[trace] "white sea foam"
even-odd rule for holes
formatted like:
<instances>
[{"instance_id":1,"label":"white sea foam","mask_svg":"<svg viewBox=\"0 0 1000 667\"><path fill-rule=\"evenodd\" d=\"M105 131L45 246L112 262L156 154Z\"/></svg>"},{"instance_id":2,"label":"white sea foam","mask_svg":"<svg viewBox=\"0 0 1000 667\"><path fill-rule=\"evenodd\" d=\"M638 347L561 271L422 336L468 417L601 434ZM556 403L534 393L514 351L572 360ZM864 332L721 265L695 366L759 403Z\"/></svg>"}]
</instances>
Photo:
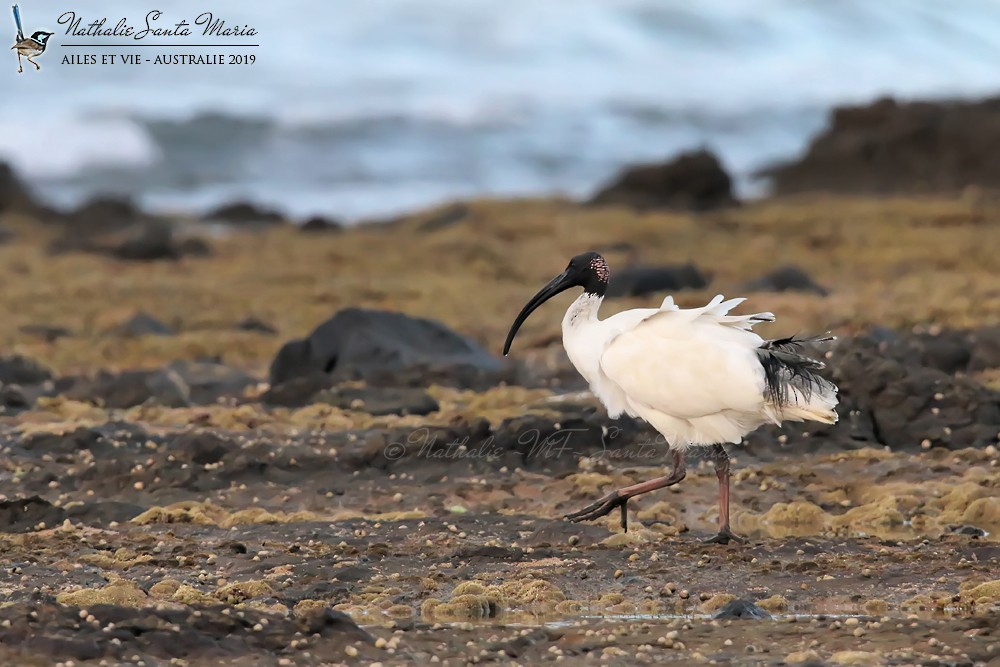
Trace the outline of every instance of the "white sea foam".
<instances>
[{"instance_id":1,"label":"white sea foam","mask_svg":"<svg viewBox=\"0 0 1000 667\"><path fill-rule=\"evenodd\" d=\"M70 116L43 116L2 120L4 132L0 134L0 159L7 161L22 175L29 179L59 179L72 177L89 169L106 167L129 168L148 168L155 164L160 152L143 127L137 123L127 119L82 118Z\"/></svg>"},{"instance_id":2,"label":"white sea foam","mask_svg":"<svg viewBox=\"0 0 1000 667\"><path fill-rule=\"evenodd\" d=\"M13 60L0 69L0 158L12 161L42 192L63 200L109 189L131 193L150 202L195 207L239 193L293 211L327 206L330 214L377 216L410 204L480 193L587 193L627 163L664 158L680 150L706 145L720 154L744 194L755 191L748 174L765 163L801 152L833 104L866 102L885 94L907 97L980 96L998 91L1000 0L838 0L832 3L795 0L352 0L252 3L218 0L212 11L235 22L254 24L260 33L256 65L239 68L65 66L58 43L42 57L43 71L17 75ZM112 17L137 14L134 0L108 0L90 14ZM168 16L191 13L186 0L164 0L157 6ZM23 6L31 25L51 23L37 4ZM25 115L19 102L27 96L41 112ZM223 121L204 122L205 112L221 114Z\"/></svg>"}]
</instances>

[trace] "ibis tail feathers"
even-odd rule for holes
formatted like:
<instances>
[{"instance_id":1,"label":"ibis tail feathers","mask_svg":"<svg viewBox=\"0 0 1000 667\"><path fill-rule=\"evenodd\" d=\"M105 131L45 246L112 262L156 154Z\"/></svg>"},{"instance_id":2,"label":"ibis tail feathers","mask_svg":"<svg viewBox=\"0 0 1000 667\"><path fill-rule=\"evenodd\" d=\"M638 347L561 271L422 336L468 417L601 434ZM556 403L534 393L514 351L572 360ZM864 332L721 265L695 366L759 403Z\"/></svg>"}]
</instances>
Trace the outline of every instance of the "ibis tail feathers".
<instances>
[{"instance_id":1,"label":"ibis tail feathers","mask_svg":"<svg viewBox=\"0 0 1000 667\"><path fill-rule=\"evenodd\" d=\"M833 336L820 336L808 338L797 338L793 337L765 341L756 352L764 371L765 385L766 413L771 422L792 421L814 421L831 424L837 422L838 416L835 409L838 402L837 386L817 373L826 367L824 363L796 351L801 345L832 340Z\"/></svg>"}]
</instances>

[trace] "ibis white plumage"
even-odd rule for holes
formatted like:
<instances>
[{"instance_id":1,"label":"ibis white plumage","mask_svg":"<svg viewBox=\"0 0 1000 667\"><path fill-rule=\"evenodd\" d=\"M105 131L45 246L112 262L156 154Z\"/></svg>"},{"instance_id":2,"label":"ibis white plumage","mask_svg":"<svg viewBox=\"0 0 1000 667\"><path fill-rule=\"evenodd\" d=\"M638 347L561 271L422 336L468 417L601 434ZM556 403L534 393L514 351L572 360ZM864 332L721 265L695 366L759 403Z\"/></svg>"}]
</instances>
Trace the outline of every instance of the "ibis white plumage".
<instances>
[{"instance_id":1,"label":"ibis white plumage","mask_svg":"<svg viewBox=\"0 0 1000 667\"><path fill-rule=\"evenodd\" d=\"M825 341L831 338L765 340L751 330L756 323L774 321L772 312L730 316L730 311L745 300L741 298L726 300L720 295L701 308L680 309L669 296L656 308L627 310L602 320L597 315L611 274L604 257L592 252L574 256L564 272L554 278L527 303L513 323L503 348L506 355L521 324L546 300L570 288L580 286L584 291L570 306L562 321L563 343L569 358L613 419L624 414L645 420L664 436L671 449L674 467L668 475L614 491L566 518L572 521L593 520L620 508L622 527L627 530L627 502L632 497L681 482L685 475L684 452L690 447L709 447L719 481L719 533L711 541L726 543L737 537L731 531L729 513L729 458L723 444L741 442L744 436L765 423L778 424L788 420L836 423L837 387L817 374L824 364L801 353L801 343Z\"/></svg>"}]
</instances>

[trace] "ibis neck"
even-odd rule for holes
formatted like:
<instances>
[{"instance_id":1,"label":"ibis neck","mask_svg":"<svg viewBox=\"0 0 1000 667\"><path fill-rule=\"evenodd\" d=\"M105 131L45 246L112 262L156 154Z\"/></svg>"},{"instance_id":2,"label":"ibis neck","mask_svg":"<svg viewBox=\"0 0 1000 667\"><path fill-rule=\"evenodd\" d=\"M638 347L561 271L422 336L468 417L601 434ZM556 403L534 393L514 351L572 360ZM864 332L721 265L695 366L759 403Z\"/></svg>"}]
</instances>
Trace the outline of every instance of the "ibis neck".
<instances>
[{"instance_id":1,"label":"ibis neck","mask_svg":"<svg viewBox=\"0 0 1000 667\"><path fill-rule=\"evenodd\" d=\"M598 312L604 297L593 293L585 292L571 304L566 312L562 324L562 337L565 350L572 364L591 386L595 386L600 374L599 361L605 342L603 339L601 322L598 318Z\"/></svg>"},{"instance_id":2,"label":"ibis neck","mask_svg":"<svg viewBox=\"0 0 1000 667\"><path fill-rule=\"evenodd\" d=\"M598 320L598 312L604 297L595 293L584 292L573 302L567 310L563 322L563 329L566 330L575 328Z\"/></svg>"}]
</instances>

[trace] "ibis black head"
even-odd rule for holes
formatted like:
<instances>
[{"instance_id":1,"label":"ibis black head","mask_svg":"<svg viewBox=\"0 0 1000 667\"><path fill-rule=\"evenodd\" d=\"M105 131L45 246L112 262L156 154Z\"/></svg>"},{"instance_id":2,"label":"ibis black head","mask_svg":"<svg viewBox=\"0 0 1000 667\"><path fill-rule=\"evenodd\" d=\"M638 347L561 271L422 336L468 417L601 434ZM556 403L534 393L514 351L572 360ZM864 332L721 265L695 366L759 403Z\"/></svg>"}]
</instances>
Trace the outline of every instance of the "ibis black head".
<instances>
[{"instance_id":1,"label":"ibis black head","mask_svg":"<svg viewBox=\"0 0 1000 667\"><path fill-rule=\"evenodd\" d=\"M587 252L573 257L564 271L553 279L531 298L521 311L513 323L505 341L503 352L507 356L513 340L519 328L532 312L549 299L564 291L573 287L583 287L585 292L603 298L610 276L610 270L604 258L596 252Z\"/></svg>"}]
</instances>

